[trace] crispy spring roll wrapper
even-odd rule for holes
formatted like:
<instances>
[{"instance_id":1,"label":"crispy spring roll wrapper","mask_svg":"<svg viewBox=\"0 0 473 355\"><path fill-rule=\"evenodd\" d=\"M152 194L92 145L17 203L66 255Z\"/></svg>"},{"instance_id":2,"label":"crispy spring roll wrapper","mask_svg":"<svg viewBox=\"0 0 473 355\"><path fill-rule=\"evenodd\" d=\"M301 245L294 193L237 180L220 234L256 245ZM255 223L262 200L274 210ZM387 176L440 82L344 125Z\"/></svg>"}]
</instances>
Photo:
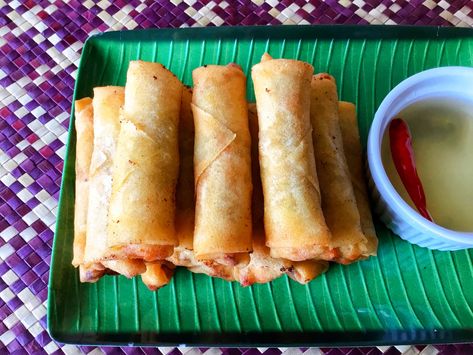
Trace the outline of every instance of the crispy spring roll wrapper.
<instances>
[{"instance_id":1,"label":"crispy spring roll wrapper","mask_svg":"<svg viewBox=\"0 0 473 355\"><path fill-rule=\"evenodd\" d=\"M192 109L194 117L195 129L194 167L196 199L194 242L195 256L201 260L214 261L226 265L230 265L248 262L248 252L252 250L251 227L251 197L252 191L250 149L251 142L248 126L248 117L246 99L246 78L239 66L232 64L225 66L210 65L198 68L193 71L194 90L192 100Z\"/></svg>"},{"instance_id":2,"label":"crispy spring roll wrapper","mask_svg":"<svg viewBox=\"0 0 473 355\"><path fill-rule=\"evenodd\" d=\"M131 278L138 275L143 273L146 269L145 263L141 260L136 259L125 259L121 260L106 260L102 261L102 265L109 270L122 275L128 278Z\"/></svg>"},{"instance_id":3,"label":"crispy spring roll wrapper","mask_svg":"<svg viewBox=\"0 0 473 355\"><path fill-rule=\"evenodd\" d=\"M194 125L191 107L192 91L190 88L184 88L182 96L179 129L179 152L180 156L179 177L176 192L176 213L175 226L179 244L175 247L172 255L166 260L177 266L184 266L193 272L206 274L210 276L219 277L228 280L233 280L233 267L222 265L209 260L203 261L196 259L193 248L195 203L194 192L194 173L193 169L194 145Z\"/></svg>"},{"instance_id":4,"label":"crispy spring roll wrapper","mask_svg":"<svg viewBox=\"0 0 473 355\"><path fill-rule=\"evenodd\" d=\"M270 249L265 244L265 238L264 229L259 226L253 229L253 251L250 255L250 260L248 264L242 267L235 267L234 270L235 279L243 286L249 286L256 283L266 283L274 280L285 274L292 267L292 262L285 259L270 257Z\"/></svg>"},{"instance_id":5,"label":"crispy spring roll wrapper","mask_svg":"<svg viewBox=\"0 0 473 355\"><path fill-rule=\"evenodd\" d=\"M270 256L270 250L265 244L263 194L261 183L259 162L258 159L258 120L256 110L256 106L253 102L248 105L248 111L249 125L252 143L251 148L251 163L253 187L252 200L252 221L253 251L250 255L250 260L248 264L243 267L234 267L235 278L243 286L248 286L257 283L264 283L269 282L283 275L286 269L290 268L291 263L286 260L278 258L274 258Z\"/></svg>"},{"instance_id":6,"label":"crispy spring roll wrapper","mask_svg":"<svg viewBox=\"0 0 473 355\"><path fill-rule=\"evenodd\" d=\"M124 88L114 86L94 88L93 110L94 114L94 133L93 152L90 166L88 211L87 216L87 240L84 261L87 272L83 273L83 281L92 282L96 280L95 275L101 270L107 268L124 275L128 277L132 277L145 271L145 264L139 260L124 260L102 261L107 248L107 240L108 212L110 203L112 184L112 168L120 126L119 117L119 111L124 101Z\"/></svg>"},{"instance_id":7,"label":"crispy spring roll wrapper","mask_svg":"<svg viewBox=\"0 0 473 355\"><path fill-rule=\"evenodd\" d=\"M203 261L198 261L189 266L188 270L194 273L199 273L208 275L208 276L220 278L229 281L235 281L234 270L234 266L229 264L227 265L222 264L212 261L205 260Z\"/></svg>"},{"instance_id":8,"label":"crispy spring roll wrapper","mask_svg":"<svg viewBox=\"0 0 473 355\"><path fill-rule=\"evenodd\" d=\"M329 267L329 263L327 261L313 260L307 260L305 261L293 262L289 269L286 270L287 275L292 279L297 282L301 284L306 284L327 271Z\"/></svg>"},{"instance_id":9,"label":"crispy spring roll wrapper","mask_svg":"<svg viewBox=\"0 0 473 355\"><path fill-rule=\"evenodd\" d=\"M339 102L338 106L340 125L342 136L345 155L347 162L354 191L356 202L360 216L361 228L367 240L366 252L364 256L376 255L378 243L378 240L373 222L369 201L366 183L363 173L362 150L356 114L356 108L354 104L347 102Z\"/></svg>"},{"instance_id":10,"label":"crispy spring roll wrapper","mask_svg":"<svg viewBox=\"0 0 473 355\"><path fill-rule=\"evenodd\" d=\"M200 273L205 274L212 277L216 277L231 281L235 280L234 271L235 267L232 265L224 265L211 260L198 260L195 255L194 251L183 247L176 247L174 252L172 256L166 259L168 261L173 264L177 266L185 266L190 271L194 273Z\"/></svg>"},{"instance_id":11,"label":"crispy spring roll wrapper","mask_svg":"<svg viewBox=\"0 0 473 355\"><path fill-rule=\"evenodd\" d=\"M349 263L358 259L367 252L366 245L367 241L361 229L360 219L349 171L344 152L343 144L338 115L338 98L335 79L328 74L322 73L313 76L311 84L311 119L313 130L313 143L322 199L322 207L327 224L332 234L332 245L338 253L334 260L341 263Z\"/></svg>"},{"instance_id":12,"label":"crispy spring roll wrapper","mask_svg":"<svg viewBox=\"0 0 473 355\"><path fill-rule=\"evenodd\" d=\"M310 120L310 93L309 88L313 70L312 65L300 61L283 59L273 59L266 53L260 63L252 67L252 77L254 82L257 105L259 129L259 159L261 167L261 176L264 195L264 222L266 237L266 244L271 250L271 256L296 261L318 258L330 258L330 233L322 213L319 188L314 158Z\"/></svg>"},{"instance_id":13,"label":"crispy spring roll wrapper","mask_svg":"<svg viewBox=\"0 0 473 355\"><path fill-rule=\"evenodd\" d=\"M75 190L74 228L73 257L72 263L75 268L83 263L86 241L87 219L87 213L89 189L89 170L93 148L93 112L92 99L88 97L75 101L75 117L76 139L76 156L75 169L76 173Z\"/></svg>"},{"instance_id":14,"label":"crispy spring roll wrapper","mask_svg":"<svg viewBox=\"0 0 473 355\"><path fill-rule=\"evenodd\" d=\"M146 263L146 271L141 274L142 281L152 292L168 284L170 281L174 273L174 265L168 262L155 262L151 263Z\"/></svg>"},{"instance_id":15,"label":"crispy spring roll wrapper","mask_svg":"<svg viewBox=\"0 0 473 355\"><path fill-rule=\"evenodd\" d=\"M164 259L172 254L177 241L174 227L175 207L175 191L178 175L179 158L178 147L178 128L182 91L182 85L174 75L160 64L140 61L130 61L125 89L125 100L121 115L121 125L114 162L112 177L112 196L110 206L108 236L108 249L106 257L110 259L141 259L148 262Z\"/></svg>"},{"instance_id":16,"label":"crispy spring roll wrapper","mask_svg":"<svg viewBox=\"0 0 473 355\"><path fill-rule=\"evenodd\" d=\"M79 277L81 282L96 282L102 277L106 270L103 265L94 263L90 264L84 264L86 252L87 226L87 220L89 197L90 178L89 173L93 151L94 130L92 98L85 98L77 101L75 105L76 111L76 120L75 122L77 134L76 151L76 186L74 230L73 259L72 263L75 267L79 267Z\"/></svg>"},{"instance_id":17,"label":"crispy spring roll wrapper","mask_svg":"<svg viewBox=\"0 0 473 355\"><path fill-rule=\"evenodd\" d=\"M103 268L102 269L98 268L103 264L99 264L90 266L86 266L82 263L79 267L79 271L80 279L81 282L87 282L92 283L98 281L102 276L107 275L113 275L113 276L118 274L118 272L107 267L103 266Z\"/></svg>"},{"instance_id":18,"label":"crispy spring roll wrapper","mask_svg":"<svg viewBox=\"0 0 473 355\"><path fill-rule=\"evenodd\" d=\"M79 276L80 282L87 282L91 283L96 282L107 272L106 268L101 265L103 264L97 263L99 264L85 265L83 264L79 265Z\"/></svg>"},{"instance_id":19,"label":"crispy spring roll wrapper","mask_svg":"<svg viewBox=\"0 0 473 355\"><path fill-rule=\"evenodd\" d=\"M287 274L297 282L305 284L316 277L328 268L328 263L323 261L312 261L295 262L280 258L273 258L270 254L270 250L265 244L263 196L260 174L260 170L258 156L258 122L256 108L256 104L249 104L249 123L252 142L252 164L253 186L252 205L253 227L253 251L250 255L250 260L249 264L242 268L235 267L235 279L239 281L243 286L248 286L255 283L264 283L269 282L285 274Z\"/></svg>"}]
</instances>

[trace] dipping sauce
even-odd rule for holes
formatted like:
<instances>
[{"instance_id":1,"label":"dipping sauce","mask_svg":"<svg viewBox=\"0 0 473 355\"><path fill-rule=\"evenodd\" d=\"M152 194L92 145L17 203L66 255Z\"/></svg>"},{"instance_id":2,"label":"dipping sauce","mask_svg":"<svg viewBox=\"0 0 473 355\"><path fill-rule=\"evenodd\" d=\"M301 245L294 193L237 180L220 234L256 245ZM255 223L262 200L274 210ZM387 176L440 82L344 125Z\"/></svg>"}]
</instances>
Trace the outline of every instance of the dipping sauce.
<instances>
[{"instance_id":1,"label":"dipping sauce","mask_svg":"<svg viewBox=\"0 0 473 355\"><path fill-rule=\"evenodd\" d=\"M407 107L399 113L394 113L393 117L399 117L406 121L410 129L417 170L423 185L427 201L427 206L436 224L452 230L467 232L473 232L473 101L469 99L456 97L421 100ZM389 144L389 135L387 129L383 137L382 150L382 158L385 169L393 185L402 198L414 209L416 209L401 181L392 160Z\"/></svg>"}]
</instances>

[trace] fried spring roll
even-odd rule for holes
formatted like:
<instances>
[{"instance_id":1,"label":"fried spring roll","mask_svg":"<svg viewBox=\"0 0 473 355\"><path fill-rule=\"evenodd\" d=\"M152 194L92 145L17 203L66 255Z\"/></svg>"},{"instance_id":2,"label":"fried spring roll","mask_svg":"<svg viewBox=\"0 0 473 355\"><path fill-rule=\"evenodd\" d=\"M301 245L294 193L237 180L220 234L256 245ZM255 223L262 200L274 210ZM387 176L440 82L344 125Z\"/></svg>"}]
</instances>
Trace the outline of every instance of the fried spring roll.
<instances>
[{"instance_id":1,"label":"fried spring roll","mask_svg":"<svg viewBox=\"0 0 473 355\"><path fill-rule=\"evenodd\" d=\"M234 267L235 278L243 286L248 286L257 283L264 283L269 282L283 275L290 266L290 262L286 260L278 258L274 258L270 256L270 250L265 244L263 194L261 183L259 162L258 157L258 122L255 103L248 104L248 111L249 125L252 143L251 150L251 161L253 188L252 201L252 221L253 251L250 255L250 260L248 264L242 267Z\"/></svg>"},{"instance_id":2,"label":"fried spring roll","mask_svg":"<svg viewBox=\"0 0 473 355\"><path fill-rule=\"evenodd\" d=\"M76 268L83 263L86 240L87 218L87 210L89 190L89 186L88 182L89 176L89 170L93 148L93 112L92 99L87 97L75 102L75 117L76 139L76 156L75 169L76 173L75 190L74 228L73 255L72 265Z\"/></svg>"},{"instance_id":3,"label":"fried spring roll","mask_svg":"<svg viewBox=\"0 0 473 355\"><path fill-rule=\"evenodd\" d=\"M85 98L80 100L76 101L76 129L77 133L76 154L76 185L74 230L73 259L72 263L75 267L79 267L79 277L81 282L96 282L106 271L103 265L99 264L84 264L84 260L86 253L87 225L87 219L90 183L90 179L89 172L93 151L94 130L93 125L93 110L92 99Z\"/></svg>"},{"instance_id":4,"label":"fried spring roll","mask_svg":"<svg viewBox=\"0 0 473 355\"><path fill-rule=\"evenodd\" d=\"M319 275L328 269L328 263L323 261L316 261L312 260L299 262L295 262L279 258L273 258L270 254L270 249L265 245L263 195L260 174L260 170L258 156L258 122L256 108L256 104L249 104L249 123L252 142L252 164L253 186L252 211L253 221L253 251L250 255L250 263L242 268L235 267L235 279L239 281L243 286L248 286L255 283L264 283L269 282L285 274L287 274L297 282L305 284Z\"/></svg>"},{"instance_id":5,"label":"fried spring roll","mask_svg":"<svg viewBox=\"0 0 473 355\"><path fill-rule=\"evenodd\" d=\"M250 140L246 102L246 79L240 67L233 64L225 66L210 65L198 68L193 71L194 90L192 104L195 126L195 141L194 162L196 201L194 241L194 249L197 259L229 265L248 262L248 252L252 249L251 230L251 197L252 191L250 157Z\"/></svg>"},{"instance_id":6,"label":"fried spring roll","mask_svg":"<svg viewBox=\"0 0 473 355\"><path fill-rule=\"evenodd\" d=\"M97 280L96 275L106 268L113 270L128 277L132 277L145 271L145 266L143 262L138 260L124 260L102 261L107 248L107 238L108 212L110 203L112 184L112 168L120 126L119 117L119 111L124 101L124 91L123 87L107 86L94 88L93 110L94 114L94 147L90 166L88 212L87 213L87 239L84 262L88 271L84 273L82 281L93 282Z\"/></svg>"},{"instance_id":7,"label":"fried spring roll","mask_svg":"<svg viewBox=\"0 0 473 355\"><path fill-rule=\"evenodd\" d=\"M343 144L338 115L338 99L335 80L332 76L323 73L313 76L311 84L311 103L310 107L315 157L322 199L322 207L327 224L332 234L332 245L339 254L334 257L335 261L342 263L350 263L360 258L367 250L366 245L367 241L361 229L360 218L343 148Z\"/></svg>"},{"instance_id":8,"label":"fried spring roll","mask_svg":"<svg viewBox=\"0 0 473 355\"><path fill-rule=\"evenodd\" d=\"M174 75L160 64L137 61L130 61L125 89L125 99L121 117L121 125L114 162L112 177L112 194L110 206L108 236L108 249L106 257L110 259L141 259L148 262L165 259L171 255L177 242L174 226L175 202L175 190L177 181L179 160L178 147L178 127L182 90L182 85Z\"/></svg>"},{"instance_id":9,"label":"fried spring roll","mask_svg":"<svg viewBox=\"0 0 473 355\"><path fill-rule=\"evenodd\" d=\"M194 227L195 202L194 193L194 173L193 169L194 145L194 122L191 108L192 92L191 88L184 88L182 96L179 127L179 151L180 157L179 176L176 191L176 216L175 223L176 233L179 244L175 247L172 255L165 260L177 266L185 266L191 271L197 273L203 273L210 276L219 277L228 280L233 280L233 267L225 266L209 261L201 261L196 259L193 249Z\"/></svg>"},{"instance_id":10,"label":"fried spring roll","mask_svg":"<svg viewBox=\"0 0 473 355\"><path fill-rule=\"evenodd\" d=\"M321 207L320 194L314 157L310 119L310 84L313 68L310 64L295 60L273 59L265 53L261 62L252 68L252 77L254 82L259 124L259 158L261 166L261 176L264 195L264 222L266 237L266 244L271 250L271 256L296 261L318 258L330 258L330 232L325 222Z\"/></svg>"},{"instance_id":11,"label":"fried spring roll","mask_svg":"<svg viewBox=\"0 0 473 355\"><path fill-rule=\"evenodd\" d=\"M341 131L343 140L344 150L354 190L355 198L360 216L361 228L367 240L367 247L364 256L376 255L378 241L372 217L369 201L366 183L363 175L362 158L362 150L356 114L356 108L354 104L347 102L339 102L338 107Z\"/></svg>"},{"instance_id":12,"label":"fried spring roll","mask_svg":"<svg viewBox=\"0 0 473 355\"><path fill-rule=\"evenodd\" d=\"M233 267L223 265L207 260L197 260L193 251L195 206L194 189L194 166L193 162L194 154L194 121L191 107L192 95L192 90L187 88L183 90L179 127L179 150L180 158L179 177L176 192L176 222L175 227L179 245L175 247L173 255L166 259L173 264L187 267L191 272L198 273L203 273L215 277L219 277L228 280L233 280Z\"/></svg>"},{"instance_id":13,"label":"fried spring roll","mask_svg":"<svg viewBox=\"0 0 473 355\"><path fill-rule=\"evenodd\" d=\"M141 276L143 282L152 292L168 284L170 281L174 273L174 267L171 263L165 262L154 262L152 263L146 263L146 270Z\"/></svg>"}]
</instances>

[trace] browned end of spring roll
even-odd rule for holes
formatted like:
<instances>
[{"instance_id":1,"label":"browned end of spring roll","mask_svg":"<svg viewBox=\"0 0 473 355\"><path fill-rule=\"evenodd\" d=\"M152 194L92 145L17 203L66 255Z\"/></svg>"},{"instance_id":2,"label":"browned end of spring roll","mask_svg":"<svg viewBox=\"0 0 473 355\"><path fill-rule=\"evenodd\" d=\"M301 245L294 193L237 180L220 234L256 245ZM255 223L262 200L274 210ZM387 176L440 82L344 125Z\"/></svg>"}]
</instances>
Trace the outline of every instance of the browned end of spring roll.
<instances>
[{"instance_id":1,"label":"browned end of spring roll","mask_svg":"<svg viewBox=\"0 0 473 355\"><path fill-rule=\"evenodd\" d=\"M234 265L223 265L212 260L198 260L195 256L195 254L193 250L179 246L174 249L174 252L172 256L166 259L168 261L173 264L177 266L184 266L190 271L194 273L200 273L208 275L208 276L221 278L230 281L234 280Z\"/></svg>"},{"instance_id":2,"label":"browned end of spring roll","mask_svg":"<svg viewBox=\"0 0 473 355\"><path fill-rule=\"evenodd\" d=\"M79 265L79 276L80 282L84 283L88 282L89 283L93 283L98 281L106 272L107 271L105 267L104 268L102 264L86 265L83 264Z\"/></svg>"},{"instance_id":3,"label":"browned end of spring roll","mask_svg":"<svg viewBox=\"0 0 473 355\"><path fill-rule=\"evenodd\" d=\"M254 82L257 105L259 129L259 158L261 166L261 176L264 195L264 222L267 246L271 248L271 256L296 261L325 257L330 248L330 233L326 225L320 204L320 196L314 157L310 120L310 84L313 68L310 64L294 60L279 59L275 60L266 55L261 62L252 68L252 77Z\"/></svg>"},{"instance_id":4,"label":"browned end of spring roll","mask_svg":"<svg viewBox=\"0 0 473 355\"><path fill-rule=\"evenodd\" d=\"M246 78L240 68L234 65L224 66L209 65L193 70L194 89L192 103L195 126L195 139L194 162L196 199L194 245L196 258L230 265L248 261L248 253L252 249L251 233L251 195L252 191L250 157L250 140L246 102Z\"/></svg>"},{"instance_id":5,"label":"browned end of spring roll","mask_svg":"<svg viewBox=\"0 0 473 355\"><path fill-rule=\"evenodd\" d=\"M362 151L361 143L356 115L356 108L354 104L347 102L339 102L339 114L340 124L343 141L344 150L354 190L355 198L360 216L361 228L367 240L366 251L365 256L376 255L378 240L373 222L369 201L366 183L363 172Z\"/></svg>"},{"instance_id":6,"label":"browned end of spring roll","mask_svg":"<svg viewBox=\"0 0 473 355\"><path fill-rule=\"evenodd\" d=\"M145 272L146 268L145 263L141 260L126 259L124 260L105 260L100 263L108 269L126 277L131 278L141 274Z\"/></svg>"},{"instance_id":7,"label":"browned end of spring roll","mask_svg":"<svg viewBox=\"0 0 473 355\"><path fill-rule=\"evenodd\" d=\"M286 270L287 275L292 279L297 282L301 284L306 284L327 271L329 267L329 263L325 261L309 260L305 260L307 261L293 262L289 269Z\"/></svg>"},{"instance_id":8,"label":"browned end of spring roll","mask_svg":"<svg viewBox=\"0 0 473 355\"><path fill-rule=\"evenodd\" d=\"M333 260L343 263L350 263L360 258L366 251L366 239L361 229L360 220L350 176L344 152L343 144L338 115L338 98L335 79L328 74L323 73L313 76L311 84L311 119L313 130L313 143L322 199L322 206L325 218L332 234L332 246L340 253Z\"/></svg>"},{"instance_id":9,"label":"browned end of spring roll","mask_svg":"<svg viewBox=\"0 0 473 355\"><path fill-rule=\"evenodd\" d=\"M174 267L171 263L165 262L154 262L152 263L146 263L146 270L141 276L143 282L152 292L168 284L170 281L174 273Z\"/></svg>"},{"instance_id":10,"label":"browned end of spring roll","mask_svg":"<svg viewBox=\"0 0 473 355\"><path fill-rule=\"evenodd\" d=\"M188 266L188 270L194 273L206 274L206 275L223 279L227 281L235 281L234 272L234 265L226 265L215 262L211 260L204 260L202 261L197 261L190 266Z\"/></svg>"}]
</instances>

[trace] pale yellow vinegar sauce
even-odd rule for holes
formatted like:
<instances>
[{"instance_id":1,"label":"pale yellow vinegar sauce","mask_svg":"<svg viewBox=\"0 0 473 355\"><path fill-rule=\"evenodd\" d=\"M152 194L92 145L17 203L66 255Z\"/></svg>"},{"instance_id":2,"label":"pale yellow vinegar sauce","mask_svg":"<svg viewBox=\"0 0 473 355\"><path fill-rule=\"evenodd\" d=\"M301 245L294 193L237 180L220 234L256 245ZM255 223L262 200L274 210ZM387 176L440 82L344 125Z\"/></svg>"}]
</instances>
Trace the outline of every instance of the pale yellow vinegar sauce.
<instances>
[{"instance_id":1,"label":"pale yellow vinegar sauce","mask_svg":"<svg viewBox=\"0 0 473 355\"><path fill-rule=\"evenodd\" d=\"M409 106L393 117L401 118L406 121L410 129L418 174L422 182L427 200L427 206L436 224L452 230L467 232L473 232L473 100L457 98L449 98L429 99L417 102ZM411 207L415 208L401 181L393 163L390 150L388 129L383 136L382 151L383 164L390 179L398 193Z\"/></svg>"}]
</instances>

